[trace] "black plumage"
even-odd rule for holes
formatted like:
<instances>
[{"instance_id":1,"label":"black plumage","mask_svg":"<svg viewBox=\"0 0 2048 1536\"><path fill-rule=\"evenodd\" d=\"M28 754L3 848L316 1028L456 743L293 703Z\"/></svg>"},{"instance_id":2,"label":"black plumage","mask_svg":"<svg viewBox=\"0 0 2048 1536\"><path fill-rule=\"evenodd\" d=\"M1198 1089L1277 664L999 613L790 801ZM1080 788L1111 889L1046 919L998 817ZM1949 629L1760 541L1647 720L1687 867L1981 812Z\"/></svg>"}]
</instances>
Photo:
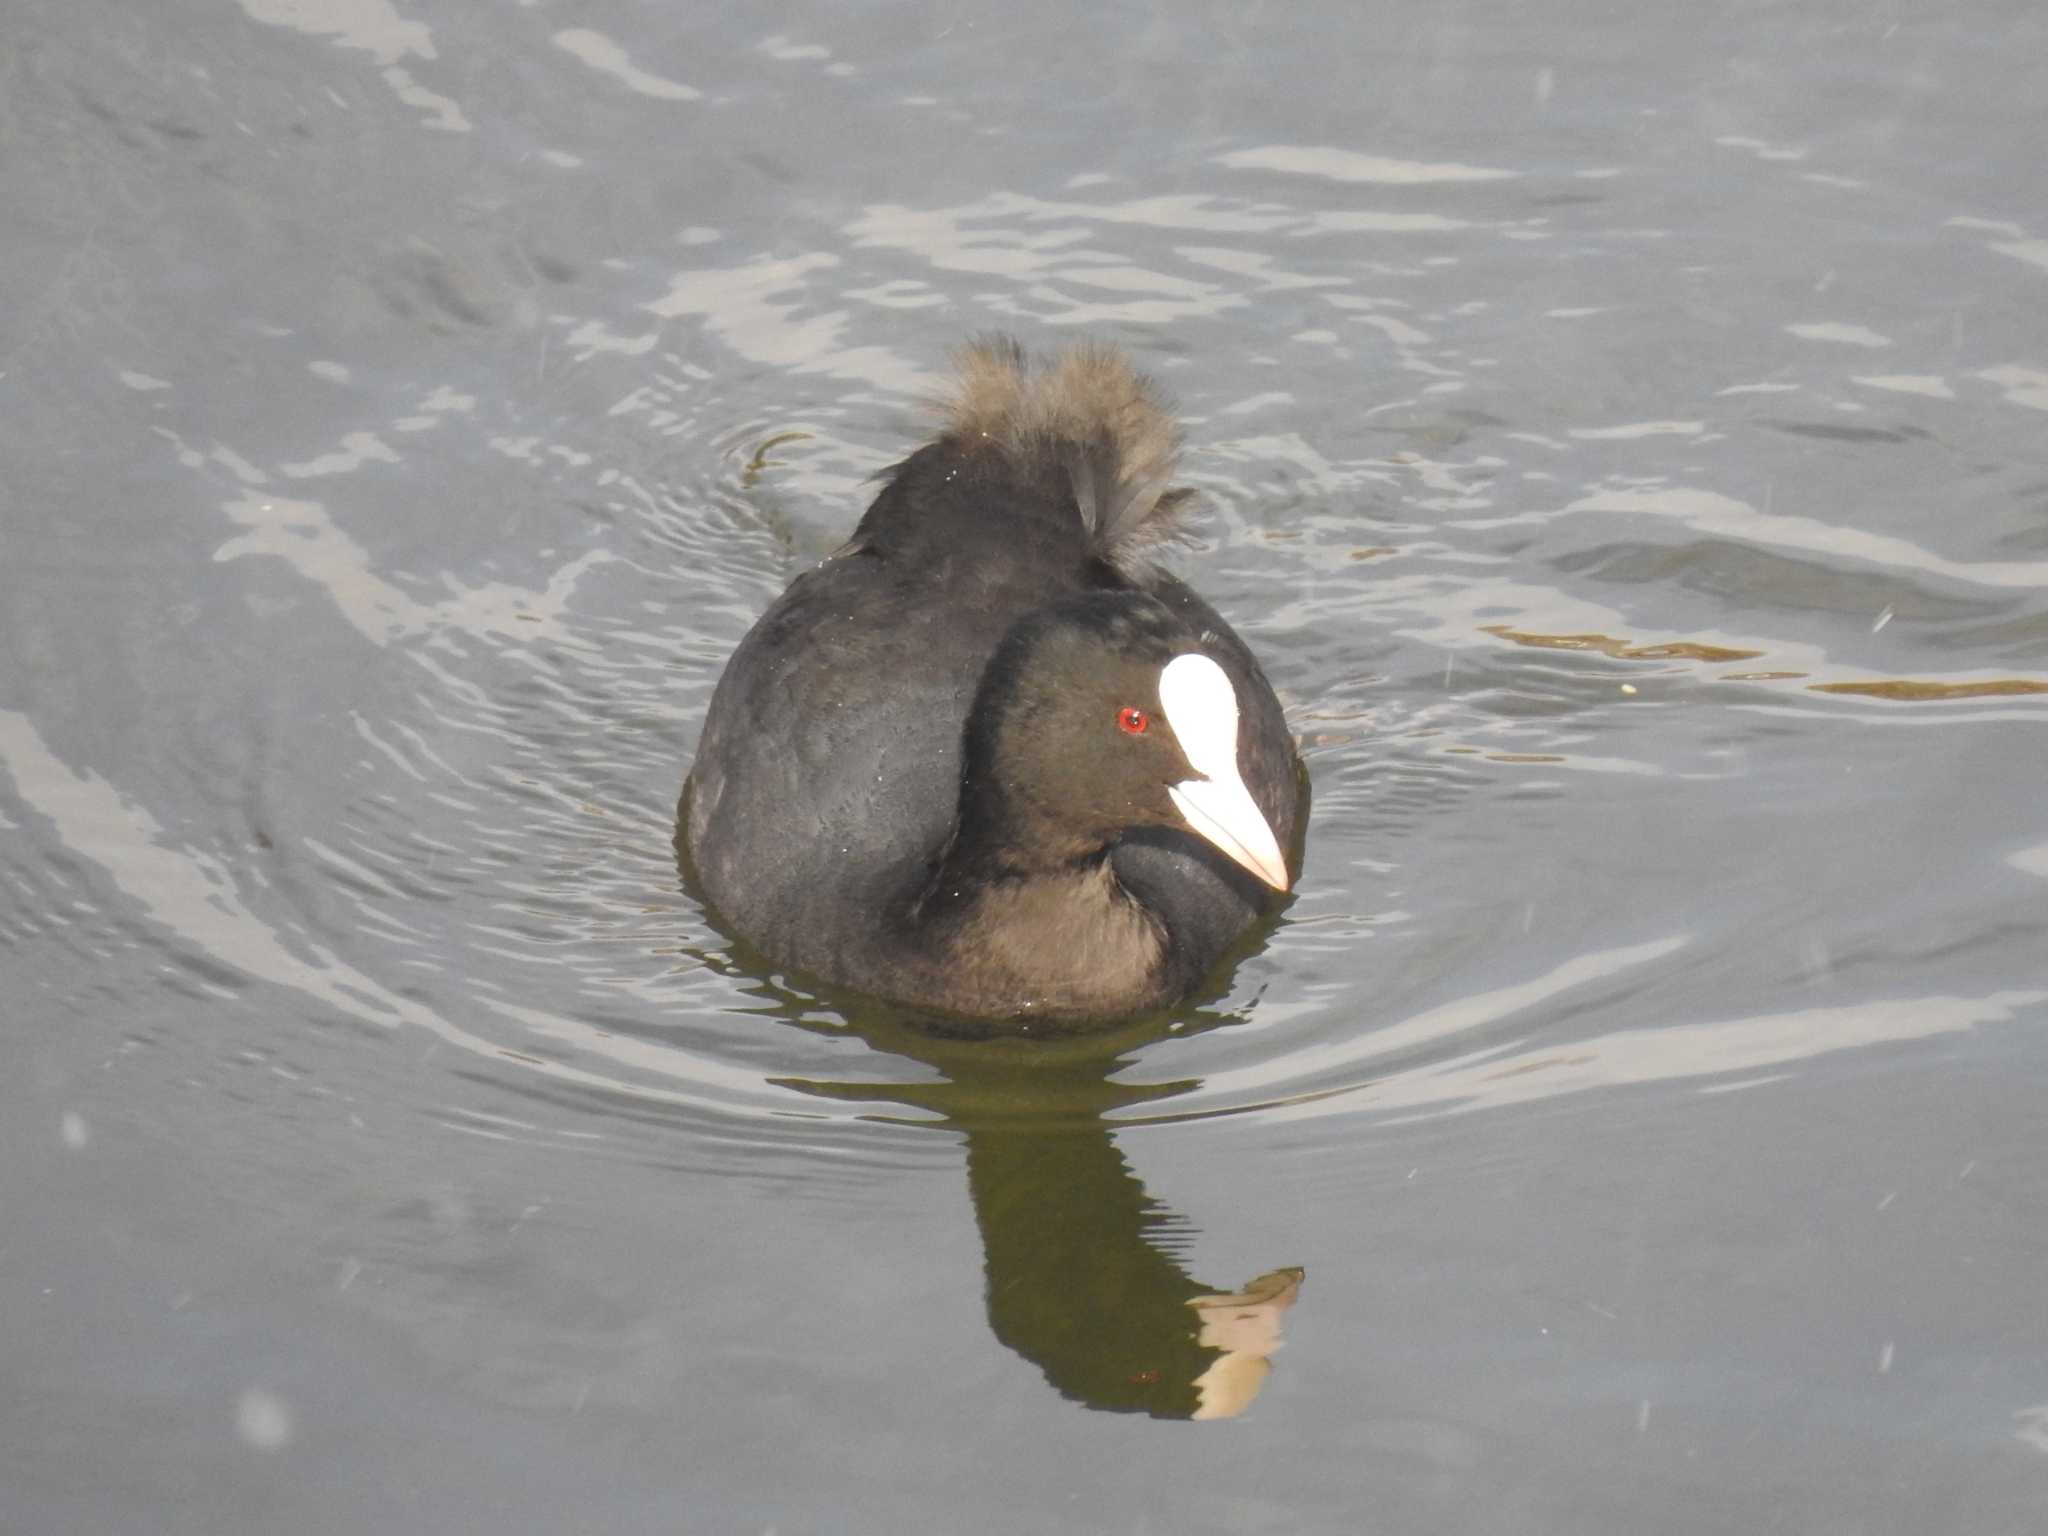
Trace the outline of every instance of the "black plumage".
<instances>
[{"instance_id":1,"label":"black plumage","mask_svg":"<svg viewBox=\"0 0 2048 1536\"><path fill-rule=\"evenodd\" d=\"M716 689L683 798L681 836L704 893L730 926L776 962L894 1001L997 1021L1112 1019L1171 1001L1195 986L1286 883L1306 801L1302 773L1276 697L1249 651L1219 615L1185 584L1148 563L1146 551L1175 534L1183 496L1169 488L1178 436L1151 387L1116 350L1080 346L1037 368L1009 341L989 341L966 348L941 434L894 468L848 544L791 584L740 643ZM1236 736L1197 765L1201 742L1235 703Z\"/></svg>"}]
</instances>

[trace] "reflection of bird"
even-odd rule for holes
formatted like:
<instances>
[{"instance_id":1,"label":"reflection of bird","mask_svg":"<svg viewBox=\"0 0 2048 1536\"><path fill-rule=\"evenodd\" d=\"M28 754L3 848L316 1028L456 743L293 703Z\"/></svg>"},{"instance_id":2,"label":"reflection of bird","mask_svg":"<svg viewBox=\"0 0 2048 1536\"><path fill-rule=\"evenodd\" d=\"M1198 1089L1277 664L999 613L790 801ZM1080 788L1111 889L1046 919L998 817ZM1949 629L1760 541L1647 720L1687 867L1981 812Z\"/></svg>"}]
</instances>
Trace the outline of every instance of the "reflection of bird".
<instances>
[{"instance_id":1,"label":"reflection of bird","mask_svg":"<svg viewBox=\"0 0 2048 1536\"><path fill-rule=\"evenodd\" d=\"M1101 1122L1044 1126L1016 1122L967 1128L969 1183L983 1240L990 1324L1003 1344L1037 1365L1062 1395L1096 1409L1172 1418L1217 1419L1235 1416L1252 1402L1270 1371L1269 1356L1279 1347L1282 1319L1303 1283L1301 1269L1276 1269L1231 1294L1215 1294L1191 1278L1171 1251L1183 1219L1160 1207L1144 1190Z\"/></svg>"},{"instance_id":2,"label":"reflection of bird","mask_svg":"<svg viewBox=\"0 0 2048 1536\"><path fill-rule=\"evenodd\" d=\"M1291 877L1286 858L1306 806L1299 764L1273 692L1245 645L1201 597L1142 558L1175 532L1183 493L1168 489L1177 434L1150 387L1115 350L1078 347L1035 369L1012 342L968 347L942 434L894 468L848 544L788 588L741 642L716 690L684 797L682 835L704 892L730 925L774 961L899 1002L996 1020L1114 1018L1177 999L1195 986Z\"/></svg>"},{"instance_id":3,"label":"reflection of bird","mask_svg":"<svg viewBox=\"0 0 2048 1536\"><path fill-rule=\"evenodd\" d=\"M1158 1107L1200 1085L1195 1081L1128 1081L1119 1070L1146 1047L1229 1025L1231 1018L1196 1009L1060 1039L959 1038L899 1010L857 1001L832 1026L813 1020L814 1005L763 975L757 983L773 1009L798 1027L840 1038L849 1030L880 1056L914 1061L926 1070L903 1081L782 1079L783 1087L866 1106L891 1100L918 1112L917 1125L964 1135L969 1192L982 1242L986 1309L991 1330L1003 1345L1038 1368L1063 1397L1092 1409L1173 1419L1230 1417L1246 1408L1266 1382L1285 1314L1302 1286L1302 1269L1276 1269L1225 1295L1191 1277L1180 1257L1193 1225L1149 1194L1117 1144L1114 1119L1145 1105ZM1216 1199L1229 1204L1233 1190L1218 1189Z\"/></svg>"},{"instance_id":4,"label":"reflection of bird","mask_svg":"<svg viewBox=\"0 0 2048 1536\"><path fill-rule=\"evenodd\" d=\"M1280 1346L1283 1314L1293 1305L1306 1274L1301 1268L1284 1268L1258 1276L1237 1293L1196 1297L1189 1301L1200 1320L1198 1343L1222 1352L1195 1381L1197 1404L1194 1419L1234 1418L1257 1395L1271 1369L1270 1357Z\"/></svg>"}]
</instances>

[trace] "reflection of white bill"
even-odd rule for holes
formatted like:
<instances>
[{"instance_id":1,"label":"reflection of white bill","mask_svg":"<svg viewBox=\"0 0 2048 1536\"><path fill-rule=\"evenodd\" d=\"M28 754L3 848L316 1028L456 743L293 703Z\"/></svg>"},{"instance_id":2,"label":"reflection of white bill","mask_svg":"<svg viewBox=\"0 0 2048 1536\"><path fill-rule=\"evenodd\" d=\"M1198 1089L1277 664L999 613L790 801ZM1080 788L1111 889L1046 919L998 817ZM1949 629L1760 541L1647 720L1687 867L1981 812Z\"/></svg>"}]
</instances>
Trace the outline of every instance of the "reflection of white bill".
<instances>
[{"instance_id":1,"label":"reflection of white bill","mask_svg":"<svg viewBox=\"0 0 2048 1536\"><path fill-rule=\"evenodd\" d=\"M1270 1357L1282 1344L1281 1327L1284 1314L1296 1300L1305 1275L1300 1268L1282 1268L1257 1277L1237 1293L1194 1297L1187 1304L1197 1309L1200 1320L1199 1344L1225 1352L1196 1379L1197 1407L1192 1417L1198 1420L1226 1419L1241 1413L1257 1395L1271 1370Z\"/></svg>"}]
</instances>

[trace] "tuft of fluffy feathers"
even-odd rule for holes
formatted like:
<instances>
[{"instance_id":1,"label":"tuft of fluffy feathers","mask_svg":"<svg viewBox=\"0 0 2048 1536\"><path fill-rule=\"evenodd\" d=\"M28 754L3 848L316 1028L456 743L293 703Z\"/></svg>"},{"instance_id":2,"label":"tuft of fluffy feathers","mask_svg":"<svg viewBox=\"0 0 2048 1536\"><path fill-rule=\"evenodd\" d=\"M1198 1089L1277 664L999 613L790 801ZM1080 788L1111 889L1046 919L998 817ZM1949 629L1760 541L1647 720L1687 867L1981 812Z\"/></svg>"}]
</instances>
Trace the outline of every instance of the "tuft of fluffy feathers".
<instances>
[{"instance_id":1,"label":"tuft of fluffy feathers","mask_svg":"<svg viewBox=\"0 0 2048 1536\"><path fill-rule=\"evenodd\" d=\"M963 447L994 446L1026 472L1048 461L1065 473L1096 552L1116 565L1128 567L1145 551L1180 534L1177 514L1192 492L1170 489L1181 435L1154 383L1134 369L1122 350L1102 343L1079 343L1063 349L1048 361L1033 360L1013 338L989 336L975 339L955 353L955 385L942 402L945 437Z\"/></svg>"}]
</instances>

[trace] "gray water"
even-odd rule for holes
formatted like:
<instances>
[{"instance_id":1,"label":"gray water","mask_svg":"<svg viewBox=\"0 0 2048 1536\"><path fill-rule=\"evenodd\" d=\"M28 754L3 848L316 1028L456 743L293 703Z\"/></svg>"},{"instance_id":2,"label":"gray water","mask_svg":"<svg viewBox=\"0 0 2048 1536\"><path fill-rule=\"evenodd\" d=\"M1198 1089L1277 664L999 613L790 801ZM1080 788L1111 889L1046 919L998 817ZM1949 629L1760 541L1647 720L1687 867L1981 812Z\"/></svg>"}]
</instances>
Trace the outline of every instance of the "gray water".
<instances>
[{"instance_id":1,"label":"gray water","mask_svg":"<svg viewBox=\"0 0 2048 1536\"><path fill-rule=\"evenodd\" d=\"M2048 1524L2048 737L2048 15L2034 4L1159 6L417 6L393 0L6 0L0 95L0 1527L10 1532L2036 1532ZM1207 999L1094 1041L973 1046L759 969L706 918L672 854L674 801L720 662L773 592L848 529L957 341L987 328L1121 342L1178 398L1202 537L1176 562L1261 652L1305 744L1316 802L1299 898ZM1233 1357L1245 1389L1197 1424L1189 1304L1271 1276Z\"/></svg>"}]
</instances>

